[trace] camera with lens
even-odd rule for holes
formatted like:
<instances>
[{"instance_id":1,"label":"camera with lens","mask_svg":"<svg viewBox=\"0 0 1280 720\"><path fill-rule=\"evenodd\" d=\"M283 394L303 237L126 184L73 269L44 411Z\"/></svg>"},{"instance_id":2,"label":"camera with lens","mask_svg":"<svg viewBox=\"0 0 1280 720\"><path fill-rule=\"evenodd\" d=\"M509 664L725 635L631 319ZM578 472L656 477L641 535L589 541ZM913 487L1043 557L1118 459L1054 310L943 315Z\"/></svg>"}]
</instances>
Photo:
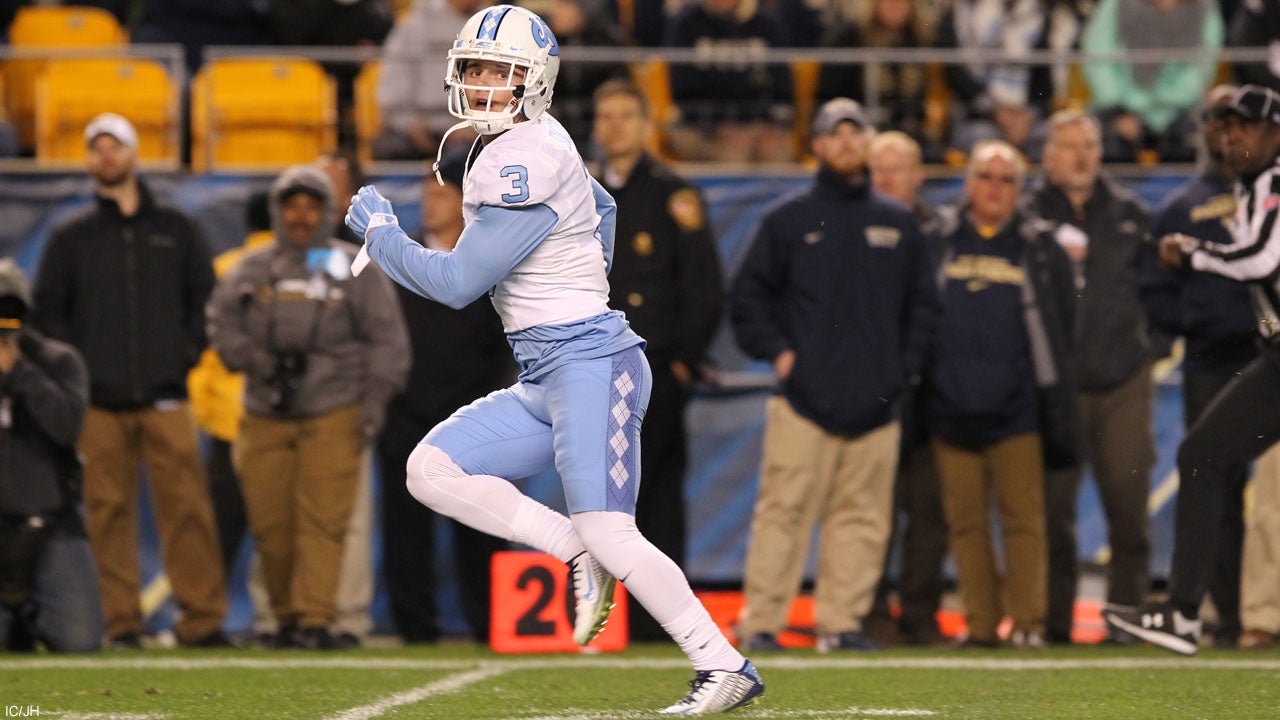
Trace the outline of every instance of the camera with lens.
<instances>
[{"instance_id":1,"label":"camera with lens","mask_svg":"<svg viewBox=\"0 0 1280 720\"><path fill-rule=\"evenodd\" d=\"M281 413L287 414L292 412L307 369L308 359L303 351L285 351L276 353L273 373L268 379L268 383L273 391L273 409Z\"/></svg>"}]
</instances>

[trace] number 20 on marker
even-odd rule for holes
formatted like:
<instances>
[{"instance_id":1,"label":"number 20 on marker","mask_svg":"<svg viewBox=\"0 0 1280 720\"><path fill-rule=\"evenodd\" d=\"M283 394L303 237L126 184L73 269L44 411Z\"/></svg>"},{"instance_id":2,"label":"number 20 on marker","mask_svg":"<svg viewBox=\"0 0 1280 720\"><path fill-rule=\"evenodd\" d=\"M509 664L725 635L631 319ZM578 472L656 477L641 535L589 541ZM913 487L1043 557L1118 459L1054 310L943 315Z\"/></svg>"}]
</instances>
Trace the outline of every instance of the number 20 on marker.
<instances>
[{"instance_id":1,"label":"number 20 on marker","mask_svg":"<svg viewBox=\"0 0 1280 720\"><path fill-rule=\"evenodd\" d=\"M584 649L573 643L573 596L567 565L544 553L529 551L496 552L492 560L490 644L493 651L500 653L602 652L618 652L626 649L628 622L626 593L620 583L617 587L614 598L616 605L605 629Z\"/></svg>"}]
</instances>

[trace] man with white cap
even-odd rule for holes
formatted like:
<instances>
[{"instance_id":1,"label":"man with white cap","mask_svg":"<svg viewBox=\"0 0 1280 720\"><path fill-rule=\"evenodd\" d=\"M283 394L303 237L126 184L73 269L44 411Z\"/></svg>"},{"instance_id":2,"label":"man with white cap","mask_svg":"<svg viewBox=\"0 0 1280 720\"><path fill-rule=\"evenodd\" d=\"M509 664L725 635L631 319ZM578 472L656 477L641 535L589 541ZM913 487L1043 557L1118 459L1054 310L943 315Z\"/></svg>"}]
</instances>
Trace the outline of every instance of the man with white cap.
<instances>
[{"instance_id":1,"label":"man with white cap","mask_svg":"<svg viewBox=\"0 0 1280 720\"><path fill-rule=\"evenodd\" d=\"M198 452L196 427L187 397L186 376L205 346L204 305L215 282L208 250L192 221L175 208L160 204L136 174L137 132L125 117L108 113L95 117L86 128L86 167L94 183L95 203L56 228L45 247L36 279L34 325L48 336L70 343L83 354L90 373L90 404L78 447L85 463L84 495L89 539L100 568L100 586L110 642L116 647L135 648L141 645L140 573L137 549L139 464L144 462L167 575L180 611L175 632L180 644L198 646L227 646L221 627L226 611L226 591L211 503Z\"/></svg>"},{"instance_id":2,"label":"man with white cap","mask_svg":"<svg viewBox=\"0 0 1280 720\"><path fill-rule=\"evenodd\" d=\"M786 627L788 611L800 585L813 524L823 525L815 591L818 650L875 650L881 646L864 635L860 624L870 608L888 537L900 435L898 400L909 379L920 372L936 306L930 256L917 221L908 208L872 190L866 164L872 130L857 102L839 97L821 106L813 125L812 149L820 164L814 185L781 201L765 214L731 292L730 315L738 343L749 356L772 362L782 388L769 400L759 496L753 519L744 580L746 603L739 634L748 650L781 650L777 634Z\"/></svg>"}]
</instances>

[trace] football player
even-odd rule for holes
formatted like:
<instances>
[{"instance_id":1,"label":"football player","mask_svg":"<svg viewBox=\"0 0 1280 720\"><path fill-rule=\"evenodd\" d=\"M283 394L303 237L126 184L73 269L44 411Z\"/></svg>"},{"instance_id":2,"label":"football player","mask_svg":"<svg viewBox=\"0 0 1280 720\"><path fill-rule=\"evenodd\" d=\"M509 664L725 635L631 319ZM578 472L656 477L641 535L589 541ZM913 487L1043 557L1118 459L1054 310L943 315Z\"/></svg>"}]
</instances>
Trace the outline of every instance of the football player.
<instances>
[{"instance_id":1,"label":"football player","mask_svg":"<svg viewBox=\"0 0 1280 720\"><path fill-rule=\"evenodd\" d=\"M557 41L543 20L525 9L501 4L475 14L464 26L448 55L446 87L450 112L480 135L471 150L464 182L465 229L453 252L440 252L418 245L401 230L390 203L371 186L362 187L352 201L346 223L365 240L366 255L398 283L424 296L460 308L488 291L522 371L517 383L468 405L428 433L408 459L408 489L420 502L479 530L547 552L570 564L576 599L575 641L584 646L601 630L609 614L616 577L687 653L697 674L686 697L661 712L672 714L699 714L729 710L749 703L765 689L753 665L734 649L693 594L680 568L639 533L633 520L640 480L639 440L652 382L642 339L631 330L623 313L607 307L616 208L613 199L589 174L568 133L546 110L551 101L560 59ZM530 476L553 464L562 479L569 512L568 518L522 494L509 480Z\"/></svg>"}]
</instances>

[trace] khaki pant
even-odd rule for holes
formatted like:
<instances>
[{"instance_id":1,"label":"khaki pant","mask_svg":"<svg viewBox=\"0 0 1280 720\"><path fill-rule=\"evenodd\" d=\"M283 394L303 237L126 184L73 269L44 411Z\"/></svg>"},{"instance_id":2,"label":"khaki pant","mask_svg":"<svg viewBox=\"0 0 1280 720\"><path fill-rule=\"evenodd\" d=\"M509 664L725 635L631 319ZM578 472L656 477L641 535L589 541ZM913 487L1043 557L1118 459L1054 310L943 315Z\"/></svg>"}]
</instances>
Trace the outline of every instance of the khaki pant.
<instances>
[{"instance_id":1,"label":"khaki pant","mask_svg":"<svg viewBox=\"0 0 1280 720\"><path fill-rule=\"evenodd\" d=\"M79 444L85 463L84 497L88 536L99 570L99 582L109 638L142 631L138 537L139 466L145 462L151 504L157 525L164 567L180 612L175 630L179 642L196 642L220 629L226 613L226 588L212 506L197 446L197 432L189 404L183 402L164 409L113 411L90 406Z\"/></svg>"},{"instance_id":2,"label":"khaki pant","mask_svg":"<svg viewBox=\"0 0 1280 720\"><path fill-rule=\"evenodd\" d=\"M1046 603L1047 548L1044 507L1044 481L1040 437L1034 432L1005 439L976 452L934 438L933 444L949 529L951 550L956 563L959 590L965 609L970 638L980 642L995 643L1006 603L1015 631L1043 634ZM990 507L992 488L1003 534L1004 573L997 568L990 524Z\"/></svg>"},{"instance_id":3,"label":"khaki pant","mask_svg":"<svg viewBox=\"0 0 1280 720\"><path fill-rule=\"evenodd\" d=\"M1149 570L1150 546L1147 509L1150 474L1155 461L1154 440L1151 428L1154 397L1150 368L1146 367L1121 385L1108 391L1076 393L1084 426L1087 456L1106 517L1110 552L1107 603L1133 607L1144 604L1150 587ZM1048 635L1055 642L1068 642L1071 633L1077 587L1077 550L1076 532L1077 506L1083 466L1047 472L1046 505L1050 557Z\"/></svg>"},{"instance_id":4,"label":"khaki pant","mask_svg":"<svg viewBox=\"0 0 1280 720\"><path fill-rule=\"evenodd\" d=\"M344 543L344 550L336 599L336 617L331 629L336 634L348 633L363 639L373 631L373 624L370 612L373 597L373 582L371 541L373 530L372 452L366 450L362 455L360 480Z\"/></svg>"},{"instance_id":5,"label":"khaki pant","mask_svg":"<svg viewBox=\"0 0 1280 720\"><path fill-rule=\"evenodd\" d=\"M274 615L281 624L293 624L302 628L327 627L336 615L336 596L344 542L359 481L362 438L358 426L359 406L350 406L315 417L298 420L282 420L246 414L232 450Z\"/></svg>"},{"instance_id":6,"label":"khaki pant","mask_svg":"<svg viewBox=\"0 0 1280 720\"><path fill-rule=\"evenodd\" d=\"M1247 517L1242 562L1241 585L1241 626L1247 630L1261 630L1274 634L1280 632L1280 444L1273 447L1256 460L1252 485L1253 489L1252 504Z\"/></svg>"},{"instance_id":7,"label":"khaki pant","mask_svg":"<svg viewBox=\"0 0 1280 720\"><path fill-rule=\"evenodd\" d=\"M373 598L373 580L371 546L372 536L372 476L371 453L365 452L362 463L361 478L344 543L344 548L336 599L336 617L330 629L335 634L349 633L363 639L373 631L373 621L369 613ZM263 580L259 558L256 549L252 556L247 579L248 590L254 613L254 631L258 633L276 633L279 625L272 612L270 598Z\"/></svg>"},{"instance_id":8,"label":"khaki pant","mask_svg":"<svg viewBox=\"0 0 1280 720\"><path fill-rule=\"evenodd\" d=\"M872 601L890 531L892 496L901 428L896 421L854 438L833 435L797 414L783 397L773 397L768 402L760 489L753 518L744 579L746 606L742 615L739 636L782 631L803 577L809 542L815 522L822 525L815 593L816 630L823 635L859 629Z\"/></svg>"}]
</instances>

